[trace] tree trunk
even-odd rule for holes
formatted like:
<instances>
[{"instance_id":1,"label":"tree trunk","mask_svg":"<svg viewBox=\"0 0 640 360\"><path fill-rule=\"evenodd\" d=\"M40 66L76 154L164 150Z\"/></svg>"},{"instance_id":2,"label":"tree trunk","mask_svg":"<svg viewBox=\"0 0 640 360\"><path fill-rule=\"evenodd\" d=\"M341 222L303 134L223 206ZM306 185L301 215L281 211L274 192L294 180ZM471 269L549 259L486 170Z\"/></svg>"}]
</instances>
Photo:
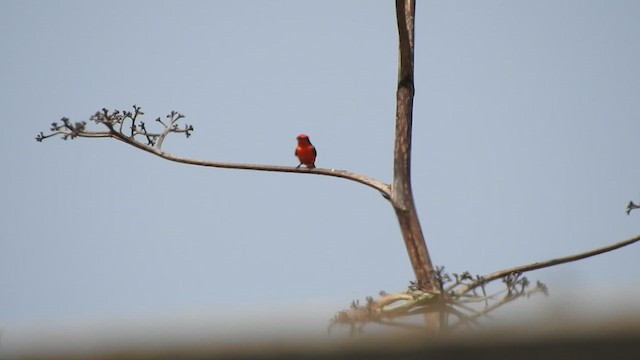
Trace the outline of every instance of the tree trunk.
<instances>
[{"instance_id":1,"label":"tree trunk","mask_svg":"<svg viewBox=\"0 0 640 360\"><path fill-rule=\"evenodd\" d=\"M437 292L441 291L439 282L435 278L435 271L429 255L414 203L410 178L412 119L414 84L413 60L414 56L414 28L415 6L414 0L396 0L396 8L399 36L399 67L397 97L396 126L394 154L394 174L391 192L391 201L396 213L403 237L416 279L418 287L424 290Z\"/></svg>"}]
</instances>

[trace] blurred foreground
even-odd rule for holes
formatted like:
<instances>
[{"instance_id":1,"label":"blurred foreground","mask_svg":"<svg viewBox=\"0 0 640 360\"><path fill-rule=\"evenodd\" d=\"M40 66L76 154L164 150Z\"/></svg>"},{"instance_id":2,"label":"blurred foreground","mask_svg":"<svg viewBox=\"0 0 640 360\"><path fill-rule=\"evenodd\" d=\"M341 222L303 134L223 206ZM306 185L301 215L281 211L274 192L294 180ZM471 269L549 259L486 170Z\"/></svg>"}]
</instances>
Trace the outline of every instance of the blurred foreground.
<instances>
[{"instance_id":1,"label":"blurred foreground","mask_svg":"<svg viewBox=\"0 0 640 360\"><path fill-rule=\"evenodd\" d=\"M140 346L106 349L100 352L62 352L58 353L20 356L21 359L211 359L225 358L244 359L292 359L296 358L315 359L423 359L427 358L448 359L493 359L498 358L537 359L636 359L640 348L640 320L620 322L583 327L578 324L571 324L553 329L506 329L466 334L427 336L416 334L367 336L350 338L297 341L256 341L226 345L222 344L174 345L148 347Z\"/></svg>"},{"instance_id":2,"label":"blurred foreground","mask_svg":"<svg viewBox=\"0 0 640 360\"><path fill-rule=\"evenodd\" d=\"M44 341L31 347L23 345L18 351L0 352L0 358L7 359L143 359L291 359L361 359L494 359L498 358L529 359L637 359L640 352L640 317L593 322L540 322L531 326L508 326L435 335L416 331L390 331L383 329L351 337L343 331L329 336L278 338L266 333L263 339L228 340L223 337L193 336L190 340L180 339L167 339L119 341L111 343L106 339L98 339L100 346L79 347L69 346L55 346Z\"/></svg>"}]
</instances>

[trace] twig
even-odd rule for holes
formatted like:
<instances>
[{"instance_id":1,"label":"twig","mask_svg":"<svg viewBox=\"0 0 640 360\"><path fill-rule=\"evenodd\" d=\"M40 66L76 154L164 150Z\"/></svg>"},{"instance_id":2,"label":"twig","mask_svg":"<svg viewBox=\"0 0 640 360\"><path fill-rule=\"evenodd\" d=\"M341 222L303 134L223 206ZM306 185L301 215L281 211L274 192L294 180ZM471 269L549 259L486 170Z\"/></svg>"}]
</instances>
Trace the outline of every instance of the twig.
<instances>
[{"instance_id":1,"label":"twig","mask_svg":"<svg viewBox=\"0 0 640 360\"><path fill-rule=\"evenodd\" d=\"M626 212L628 216L632 210L640 208L640 205L635 204L633 201L632 202L631 200L627 206Z\"/></svg>"},{"instance_id":2,"label":"twig","mask_svg":"<svg viewBox=\"0 0 640 360\"><path fill-rule=\"evenodd\" d=\"M162 123L165 127L164 131L158 136L156 147L159 149L161 149L162 144L168 133L177 129L177 125L175 123L185 116L184 115L173 111L166 117L169 118L169 123L166 125L158 118L156 121Z\"/></svg>"}]
</instances>

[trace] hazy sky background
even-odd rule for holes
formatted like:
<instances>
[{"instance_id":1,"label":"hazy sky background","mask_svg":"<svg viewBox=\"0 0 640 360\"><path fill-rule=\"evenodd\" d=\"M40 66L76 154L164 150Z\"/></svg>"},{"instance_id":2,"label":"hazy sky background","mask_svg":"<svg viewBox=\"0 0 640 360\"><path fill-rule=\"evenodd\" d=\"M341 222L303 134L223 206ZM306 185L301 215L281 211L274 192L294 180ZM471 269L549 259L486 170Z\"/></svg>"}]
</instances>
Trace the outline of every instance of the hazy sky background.
<instances>
[{"instance_id":1,"label":"hazy sky background","mask_svg":"<svg viewBox=\"0 0 640 360\"><path fill-rule=\"evenodd\" d=\"M375 190L337 178L202 168L171 163L110 139L36 142L33 137L64 116L80 122L102 108L130 109L133 104L142 105L147 123L176 109L196 128L190 140L176 134L166 139L164 149L177 155L207 160L295 166L295 137L306 132L318 149L317 167L352 170L387 182L391 181L397 65L397 32L393 1L252 1L248 2L92 1L4 1L0 2L0 106L4 117L0 138L0 293L0 326L5 344L34 329L113 319L117 323L173 318L168 324L198 322L200 313L213 314L213 327L226 328L218 314L251 322L252 314L315 319L308 325L324 329L333 312L380 290L403 291L413 275L392 208ZM640 199L639 145L640 127L640 2L632 1L429 1L416 4L416 87L412 167L416 202L433 261L451 271L483 274L511 266L567 255L628 238L640 232L640 212L625 215L627 201ZM569 313L607 293L608 300L621 300L621 290L638 288L640 246L634 245L620 251L527 275L548 285L552 295L548 300L523 302L528 312L543 312L563 298ZM278 326L266 317L261 326Z\"/></svg>"}]
</instances>

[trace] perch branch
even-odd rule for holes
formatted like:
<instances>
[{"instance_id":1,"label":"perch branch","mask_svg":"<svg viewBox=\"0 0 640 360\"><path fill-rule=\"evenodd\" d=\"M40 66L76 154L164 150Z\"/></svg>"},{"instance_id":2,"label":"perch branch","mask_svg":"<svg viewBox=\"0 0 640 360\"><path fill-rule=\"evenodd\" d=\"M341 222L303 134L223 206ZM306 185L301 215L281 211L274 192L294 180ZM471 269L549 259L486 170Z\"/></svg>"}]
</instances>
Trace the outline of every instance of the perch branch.
<instances>
[{"instance_id":1,"label":"perch branch","mask_svg":"<svg viewBox=\"0 0 640 360\"><path fill-rule=\"evenodd\" d=\"M134 105L134 112L126 112L115 111L110 113L105 109L91 117L94 122L105 125L109 131L86 131L86 122L72 124L70 120L63 117L62 124L53 123L51 129L52 133L46 135L41 132L35 139L40 142L50 137L60 135L63 139L86 138L112 138L120 141L167 160L185 164L219 168L252 170L261 171L280 172L301 173L330 176L351 180L368 186L377 190L388 200L390 199L390 185L366 176L343 170L335 169L316 168L310 169L285 166L234 163L200 160L178 156L162 151L161 146L166 136L170 133L185 133L188 138L194 128L186 124L184 128L179 128L176 122L185 116L173 111L166 117L170 119L166 124L158 118L158 122L164 125L164 130L159 133L148 132L143 122L136 123L137 115L143 114L138 107ZM123 132L122 125L125 121L131 121L131 132L126 134ZM136 135L146 138L146 144L136 139Z\"/></svg>"}]
</instances>

